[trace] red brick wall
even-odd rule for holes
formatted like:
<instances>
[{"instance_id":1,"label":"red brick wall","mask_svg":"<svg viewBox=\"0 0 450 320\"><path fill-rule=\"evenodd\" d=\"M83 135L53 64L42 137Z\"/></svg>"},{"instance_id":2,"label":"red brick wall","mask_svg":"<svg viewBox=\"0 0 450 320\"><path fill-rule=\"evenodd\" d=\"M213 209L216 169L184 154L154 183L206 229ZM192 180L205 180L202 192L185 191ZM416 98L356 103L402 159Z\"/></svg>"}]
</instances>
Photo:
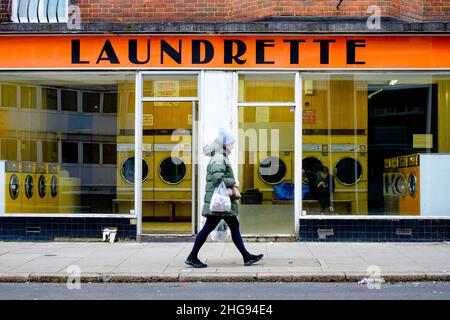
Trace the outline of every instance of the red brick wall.
<instances>
[{"instance_id":1,"label":"red brick wall","mask_svg":"<svg viewBox=\"0 0 450 320\"><path fill-rule=\"evenodd\" d=\"M450 0L425 0L424 11L424 21L433 21L450 22Z\"/></svg>"},{"instance_id":2,"label":"red brick wall","mask_svg":"<svg viewBox=\"0 0 450 320\"><path fill-rule=\"evenodd\" d=\"M437 21L450 21L450 0L343 0L339 10L335 9L339 0L125 0L77 0L81 13L82 23L109 22L144 23L161 22L248 22L269 17L294 16L368 16L367 8L371 5L378 5L381 10L381 15L396 18L410 22ZM7 21L6 9L8 0L2 0L0 4L0 21Z\"/></svg>"}]
</instances>

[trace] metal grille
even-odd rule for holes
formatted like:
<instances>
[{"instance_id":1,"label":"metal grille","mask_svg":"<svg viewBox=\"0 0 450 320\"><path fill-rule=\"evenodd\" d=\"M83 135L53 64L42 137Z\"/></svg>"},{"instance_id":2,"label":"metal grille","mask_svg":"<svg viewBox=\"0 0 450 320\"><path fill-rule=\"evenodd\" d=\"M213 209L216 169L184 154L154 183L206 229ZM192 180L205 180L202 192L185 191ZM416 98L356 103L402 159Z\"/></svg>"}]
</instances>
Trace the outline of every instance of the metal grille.
<instances>
[{"instance_id":1,"label":"metal grille","mask_svg":"<svg viewBox=\"0 0 450 320\"><path fill-rule=\"evenodd\" d=\"M75 5L75 0L8 0L8 12L10 21L21 23L47 23L54 22L58 23L67 21L67 13L68 5Z\"/></svg>"}]
</instances>

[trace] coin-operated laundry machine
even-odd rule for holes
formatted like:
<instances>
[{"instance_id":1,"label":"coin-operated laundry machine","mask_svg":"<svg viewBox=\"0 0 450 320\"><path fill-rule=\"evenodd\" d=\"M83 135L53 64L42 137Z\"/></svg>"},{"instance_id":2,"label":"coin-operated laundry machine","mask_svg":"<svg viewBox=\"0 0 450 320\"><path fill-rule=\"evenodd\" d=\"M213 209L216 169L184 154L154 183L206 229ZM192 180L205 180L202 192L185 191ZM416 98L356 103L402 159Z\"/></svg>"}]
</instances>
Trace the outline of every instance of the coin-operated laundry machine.
<instances>
[{"instance_id":1,"label":"coin-operated laundry machine","mask_svg":"<svg viewBox=\"0 0 450 320\"><path fill-rule=\"evenodd\" d=\"M192 185L192 142L190 134L175 134L170 136L166 135L154 136L155 165L154 172L155 181L154 184L154 196L155 200L162 200L155 202L155 216L160 217L169 217L172 219L187 219L191 217Z\"/></svg>"},{"instance_id":2,"label":"coin-operated laundry machine","mask_svg":"<svg viewBox=\"0 0 450 320\"><path fill-rule=\"evenodd\" d=\"M392 190L393 202L396 209L393 213L395 215L400 215L400 203L401 199L405 198L407 191L407 182L404 173L400 171L400 156L391 158L392 178L391 188Z\"/></svg>"},{"instance_id":3,"label":"coin-operated laundry machine","mask_svg":"<svg viewBox=\"0 0 450 320\"><path fill-rule=\"evenodd\" d=\"M257 165L254 166L254 187L263 193L263 203L270 204L273 199L274 201L273 187L283 182L294 183L292 168L293 168L294 159L292 151L281 151L277 152L261 152L255 153L257 158L256 161Z\"/></svg>"},{"instance_id":4,"label":"coin-operated laundry machine","mask_svg":"<svg viewBox=\"0 0 450 320\"><path fill-rule=\"evenodd\" d=\"M46 165L46 169L47 173L46 174L49 188L48 207L48 213L55 213L59 212L59 206L60 184L60 176L59 178L60 170L60 164L51 163Z\"/></svg>"},{"instance_id":5,"label":"coin-operated laundry machine","mask_svg":"<svg viewBox=\"0 0 450 320\"><path fill-rule=\"evenodd\" d=\"M21 163L17 162L9 161L0 161L0 213L22 213L21 208L22 204L21 199L22 194L21 191L21 181L20 177L21 173Z\"/></svg>"},{"instance_id":6,"label":"coin-operated laundry machine","mask_svg":"<svg viewBox=\"0 0 450 320\"><path fill-rule=\"evenodd\" d=\"M398 197L395 197L393 191L393 179L395 171L392 165L392 158L388 158L384 160L383 184L384 211L384 214L387 215L398 214L399 210L399 206Z\"/></svg>"},{"instance_id":7,"label":"coin-operated laundry machine","mask_svg":"<svg viewBox=\"0 0 450 320\"><path fill-rule=\"evenodd\" d=\"M406 186L405 196L400 199L400 215L442 216L450 216L450 198L448 195L448 183L450 180L450 154L439 153L435 154L427 153L429 154L414 154L406 156L406 165L400 169L401 173L405 176Z\"/></svg>"},{"instance_id":8,"label":"coin-operated laundry machine","mask_svg":"<svg viewBox=\"0 0 450 320\"><path fill-rule=\"evenodd\" d=\"M21 184L24 186L21 190L22 196L21 194L22 202L22 213L36 213L36 194L37 196L36 187L36 163L24 162L22 164Z\"/></svg>"},{"instance_id":9,"label":"coin-operated laundry machine","mask_svg":"<svg viewBox=\"0 0 450 320\"><path fill-rule=\"evenodd\" d=\"M129 213L134 207L134 190L135 168L135 152L134 136L117 136L117 176L116 203L117 207L116 212L125 213ZM150 201L154 199L153 191L154 175L153 170L154 166L153 143L153 136L143 136L142 153L142 209L143 217L153 217L153 203Z\"/></svg>"},{"instance_id":10,"label":"coin-operated laundry machine","mask_svg":"<svg viewBox=\"0 0 450 320\"><path fill-rule=\"evenodd\" d=\"M304 179L303 184L309 186L309 192L304 200L308 200L315 199L315 189L319 181L320 177L320 173L323 166L329 166L329 156L327 150L328 146L322 144L324 137L309 135L303 135L302 149L303 153L302 166L303 175ZM322 151L323 146L326 148Z\"/></svg>"},{"instance_id":11,"label":"coin-operated laundry machine","mask_svg":"<svg viewBox=\"0 0 450 320\"><path fill-rule=\"evenodd\" d=\"M368 171L367 148L367 136L363 135L353 136L354 135L344 136L331 136L329 148L330 163L333 165L328 169L334 174L335 182L335 190L333 196L333 200L340 200L351 201L351 211L346 214L368 214Z\"/></svg>"},{"instance_id":12,"label":"coin-operated laundry machine","mask_svg":"<svg viewBox=\"0 0 450 320\"><path fill-rule=\"evenodd\" d=\"M48 179L47 172L47 165L38 163L36 166L36 212L41 213L47 213L49 209L49 196L50 196Z\"/></svg>"}]
</instances>

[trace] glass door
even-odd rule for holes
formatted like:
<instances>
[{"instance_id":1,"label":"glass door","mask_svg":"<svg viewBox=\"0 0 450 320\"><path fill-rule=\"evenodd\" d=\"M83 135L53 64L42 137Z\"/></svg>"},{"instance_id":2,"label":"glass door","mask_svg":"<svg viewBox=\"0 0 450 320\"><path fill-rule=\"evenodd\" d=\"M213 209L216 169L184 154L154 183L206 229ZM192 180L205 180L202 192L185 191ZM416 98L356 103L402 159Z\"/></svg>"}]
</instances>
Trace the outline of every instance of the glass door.
<instances>
[{"instance_id":1,"label":"glass door","mask_svg":"<svg viewBox=\"0 0 450 320\"><path fill-rule=\"evenodd\" d=\"M196 203L195 189L196 181L195 151L197 108L197 74L190 73L182 74L163 74L143 73L142 82L142 162L141 206L141 226L142 234L163 235L193 235L195 221Z\"/></svg>"}]
</instances>

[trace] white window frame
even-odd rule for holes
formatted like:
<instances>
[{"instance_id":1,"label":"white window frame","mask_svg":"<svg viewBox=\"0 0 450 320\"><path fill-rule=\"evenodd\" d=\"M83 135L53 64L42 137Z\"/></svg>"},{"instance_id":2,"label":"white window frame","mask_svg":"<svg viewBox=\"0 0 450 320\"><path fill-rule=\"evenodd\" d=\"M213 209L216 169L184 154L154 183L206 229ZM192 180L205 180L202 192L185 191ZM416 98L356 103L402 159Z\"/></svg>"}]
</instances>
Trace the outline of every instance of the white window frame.
<instances>
[{"instance_id":1,"label":"white window frame","mask_svg":"<svg viewBox=\"0 0 450 320\"><path fill-rule=\"evenodd\" d=\"M44 0L38 0L39 12L38 17L32 16L28 22L27 16L20 17L20 22L18 14L19 12L18 8L19 2L22 2L21 5L28 5L29 1L33 0L12 0L11 17L13 23L68 23L68 14L69 0L59 0L60 5L64 5L65 9L65 13L60 17L56 18L56 16L48 19L47 14L46 7L44 7ZM55 9L58 10L58 5ZM58 0L52 0L57 2Z\"/></svg>"}]
</instances>

